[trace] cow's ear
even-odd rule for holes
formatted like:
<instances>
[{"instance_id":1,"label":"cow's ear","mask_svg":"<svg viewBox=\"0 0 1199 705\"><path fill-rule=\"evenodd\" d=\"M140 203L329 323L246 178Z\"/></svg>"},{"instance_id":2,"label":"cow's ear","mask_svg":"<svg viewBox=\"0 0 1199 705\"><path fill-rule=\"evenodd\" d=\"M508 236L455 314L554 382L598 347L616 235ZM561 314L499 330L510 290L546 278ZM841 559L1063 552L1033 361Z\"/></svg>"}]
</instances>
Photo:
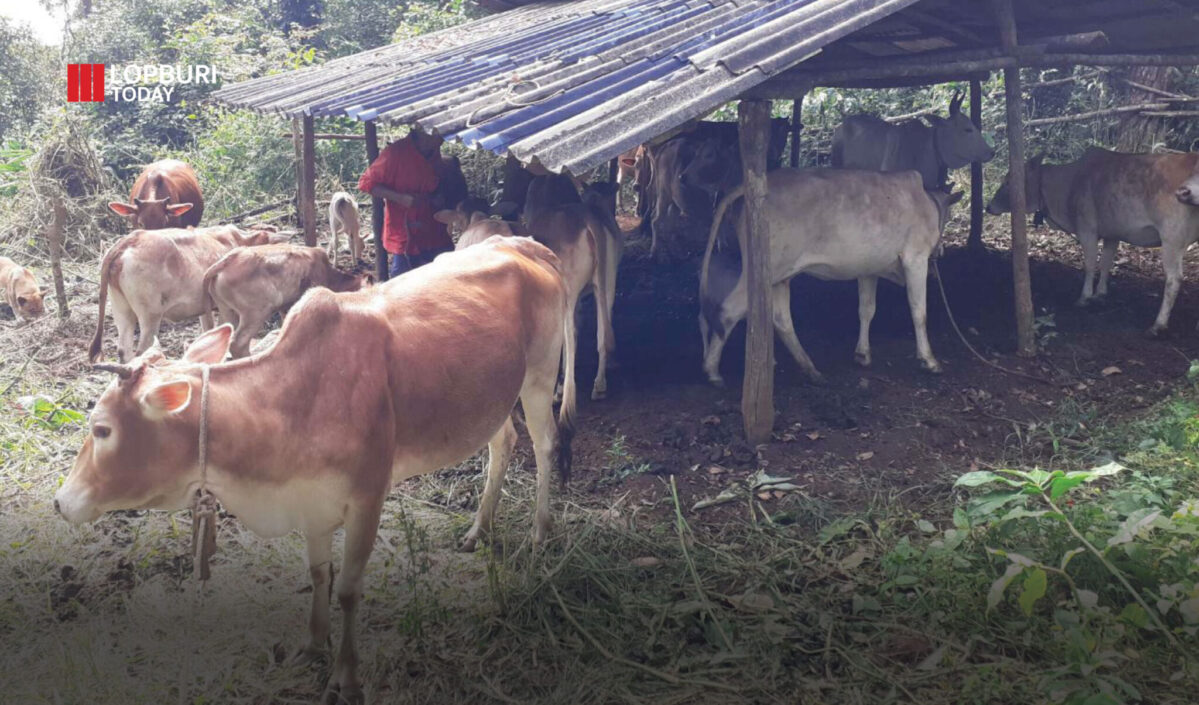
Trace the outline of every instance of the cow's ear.
<instances>
[{"instance_id":1,"label":"cow's ear","mask_svg":"<svg viewBox=\"0 0 1199 705\"><path fill-rule=\"evenodd\" d=\"M446 225L455 226L460 225L463 218L463 214L456 210L447 209L438 211L433 216L436 221Z\"/></svg>"},{"instance_id":2,"label":"cow's ear","mask_svg":"<svg viewBox=\"0 0 1199 705\"><path fill-rule=\"evenodd\" d=\"M144 393L141 398L142 407L150 417L160 417L181 412L190 404L192 394L191 381L184 379L178 379L156 385Z\"/></svg>"},{"instance_id":3,"label":"cow's ear","mask_svg":"<svg viewBox=\"0 0 1199 705\"><path fill-rule=\"evenodd\" d=\"M166 206L167 213L172 216L180 216L192 209L194 204L190 203L181 203Z\"/></svg>"},{"instance_id":4,"label":"cow's ear","mask_svg":"<svg viewBox=\"0 0 1199 705\"><path fill-rule=\"evenodd\" d=\"M223 361L230 345L233 332L233 325L226 323L202 334L191 343L184 354L183 361L205 364L215 364Z\"/></svg>"},{"instance_id":5,"label":"cow's ear","mask_svg":"<svg viewBox=\"0 0 1199 705\"><path fill-rule=\"evenodd\" d=\"M929 114L924 116L932 126L936 127L941 126L947 124L946 119L936 114Z\"/></svg>"},{"instance_id":6,"label":"cow's ear","mask_svg":"<svg viewBox=\"0 0 1199 705\"><path fill-rule=\"evenodd\" d=\"M115 213L122 216L128 217L136 215L137 211L137 207L131 204L120 202L109 202L108 207Z\"/></svg>"}]
</instances>

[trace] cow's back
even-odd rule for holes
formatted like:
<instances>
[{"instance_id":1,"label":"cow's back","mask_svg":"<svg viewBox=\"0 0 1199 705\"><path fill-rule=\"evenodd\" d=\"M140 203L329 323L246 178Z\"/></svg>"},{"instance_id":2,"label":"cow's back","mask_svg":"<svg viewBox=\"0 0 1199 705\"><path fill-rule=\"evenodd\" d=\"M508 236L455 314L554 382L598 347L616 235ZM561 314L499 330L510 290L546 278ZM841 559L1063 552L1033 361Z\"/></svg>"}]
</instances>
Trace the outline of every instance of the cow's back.
<instances>
[{"instance_id":1,"label":"cow's back","mask_svg":"<svg viewBox=\"0 0 1199 705\"><path fill-rule=\"evenodd\" d=\"M1159 230L1166 221L1181 220L1191 223L1191 234L1187 244L1199 238L1199 209L1180 202L1174 193L1199 164L1199 154L1127 154L1093 147L1088 149L1072 169L1073 183L1069 190L1068 217L1075 230L1079 226L1096 228L1099 237L1113 237L1145 246L1160 245L1160 234L1147 229Z\"/></svg>"},{"instance_id":2,"label":"cow's back","mask_svg":"<svg viewBox=\"0 0 1199 705\"><path fill-rule=\"evenodd\" d=\"M919 173L912 171L886 173L869 170L841 169L780 169L769 173L766 212L770 223L772 270L776 282L800 272L823 278L839 279L854 278L862 273L878 273L898 268L899 255L908 248L931 251L939 238L937 208L925 191Z\"/></svg>"},{"instance_id":3,"label":"cow's back","mask_svg":"<svg viewBox=\"0 0 1199 705\"><path fill-rule=\"evenodd\" d=\"M412 456L412 466L397 457L397 467L423 471L461 461L456 449L467 447L472 451L485 444L514 407L529 365L548 362L530 356L558 355L565 307L565 294L554 254L528 238L494 238L473 247L439 256L433 263L377 286L358 292L336 294L325 289L310 290L288 314L276 345L256 364L276 365L303 380L295 400L305 408L341 408L345 396L352 394L358 409L345 411L347 420L365 415L378 434L393 434L395 447ZM446 449L445 428L422 410L439 408L437 419L462 418L465 425L452 431L463 438ZM328 360L340 361L330 368Z\"/></svg>"}]
</instances>

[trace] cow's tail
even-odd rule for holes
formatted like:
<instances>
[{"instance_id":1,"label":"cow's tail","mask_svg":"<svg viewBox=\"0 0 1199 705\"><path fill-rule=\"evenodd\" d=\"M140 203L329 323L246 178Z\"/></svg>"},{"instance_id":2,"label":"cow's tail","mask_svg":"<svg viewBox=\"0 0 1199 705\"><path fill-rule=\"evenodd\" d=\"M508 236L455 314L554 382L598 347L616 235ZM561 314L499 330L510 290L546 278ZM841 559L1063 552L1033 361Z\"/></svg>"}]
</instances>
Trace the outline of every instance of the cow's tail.
<instances>
[{"instance_id":1,"label":"cow's tail","mask_svg":"<svg viewBox=\"0 0 1199 705\"><path fill-rule=\"evenodd\" d=\"M89 362L94 364L101 355L107 298L110 282L110 271L114 262L126 249L131 239L127 237L114 244L103 257L100 269L99 294L98 301L98 314L96 328L93 338L89 347Z\"/></svg>"},{"instance_id":2,"label":"cow's tail","mask_svg":"<svg viewBox=\"0 0 1199 705\"><path fill-rule=\"evenodd\" d=\"M572 452L572 442L575 431L575 421L577 401L577 394L574 370L563 365L563 393L558 418L558 441L555 461L558 471L561 486L565 488L571 478L573 457ZM571 335L577 333L573 329L573 320L575 313L565 293L565 285L563 285L562 329L564 333L563 347L577 343L565 339L565 335ZM559 358L565 363L569 357L560 354ZM575 360L570 359L572 367ZM597 300L597 305L601 305Z\"/></svg>"},{"instance_id":3,"label":"cow's tail","mask_svg":"<svg viewBox=\"0 0 1199 705\"><path fill-rule=\"evenodd\" d=\"M700 301L702 305L706 298L711 258L713 250L726 210L730 206L744 194L744 185L740 185L727 193L720 201L716 207L712 222L701 268L700 281Z\"/></svg>"},{"instance_id":4,"label":"cow's tail","mask_svg":"<svg viewBox=\"0 0 1199 705\"><path fill-rule=\"evenodd\" d=\"M212 293L215 286L215 281L220 272L219 265L224 258L223 258L207 269L204 276L202 288L203 294L203 311L210 313L216 308L216 303Z\"/></svg>"}]
</instances>

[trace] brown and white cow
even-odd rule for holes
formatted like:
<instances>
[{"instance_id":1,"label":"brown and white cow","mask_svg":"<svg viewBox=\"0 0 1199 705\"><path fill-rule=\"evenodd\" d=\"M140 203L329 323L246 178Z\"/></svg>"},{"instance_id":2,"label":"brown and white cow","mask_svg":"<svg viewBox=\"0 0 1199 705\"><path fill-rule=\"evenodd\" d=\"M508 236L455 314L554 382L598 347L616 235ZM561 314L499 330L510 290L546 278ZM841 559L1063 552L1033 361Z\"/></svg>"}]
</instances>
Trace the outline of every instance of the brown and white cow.
<instances>
[{"instance_id":1,"label":"brown and white cow","mask_svg":"<svg viewBox=\"0 0 1199 705\"><path fill-rule=\"evenodd\" d=\"M212 311L204 292L204 276L208 268L234 247L261 245L286 241L290 234L265 231L244 232L231 225L192 229L138 230L116 242L104 256L100 269L99 310L96 330L89 349L89 360L95 362L101 353L107 297L112 296L114 321L118 331L118 357L123 362L148 349L156 337L162 320L179 321L200 317L205 330L212 327ZM134 348L135 328L141 328L136 352Z\"/></svg>"},{"instance_id":2,"label":"brown and white cow","mask_svg":"<svg viewBox=\"0 0 1199 705\"><path fill-rule=\"evenodd\" d=\"M1029 213L1038 213L1055 227L1075 236L1082 247L1084 260L1084 283L1077 304L1081 306L1107 294L1110 273L1120 241L1142 247L1160 247L1165 286L1159 313L1147 333L1153 337L1165 331L1183 279L1183 256L1188 246L1199 240L1199 209L1181 197L1183 188L1199 162L1199 154L1125 154L1092 147L1076 162L1046 166L1039 155L1026 163L1025 178L1026 203ZM992 215L1010 211L1008 176L987 208ZM1093 287L1097 256L1099 260L1098 287Z\"/></svg>"},{"instance_id":3,"label":"brown and white cow","mask_svg":"<svg viewBox=\"0 0 1199 705\"><path fill-rule=\"evenodd\" d=\"M155 229L194 226L200 225L204 204L198 180L191 166L179 160L165 159L150 164L140 173L133 186L129 203L111 202L107 205L114 212L128 218L133 229Z\"/></svg>"},{"instance_id":4,"label":"brown and white cow","mask_svg":"<svg viewBox=\"0 0 1199 705\"><path fill-rule=\"evenodd\" d=\"M834 133L831 160L833 167L873 170L886 172L916 170L921 174L925 188L929 190L944 188L948 170L958 169L974 162L989 162L996 154L983 137L980 126L975 125L967 115L961 112L962 94L956 93L950 102L948 119L937 115L925 116L932 126L927 126L915 119L894 125L872 115L862 114L847 117Z\"/></svg>"},{"instance_id":5,"label":"brown and white cow","mask_svg":"<svg viewBox=\"0 0 1199 705\"><path fill-rule=\"evenodd\" d=\"M3 294L4 302L8 304L17 318L26 321L40 317L44 313L43 292L32 272L6 257L0 257L0 290Z\"/></svg>"},{"instance_id":6,"label":"brown and white cow","mask_svg":"<svg viewBox=\"0 0 1199 705\"><path fill-rule=\"evenodd\" d=\"M582 203L557 206L539 211L526 225L526 229L536 240L549 247L560 260L568 294L568 306L571 313L566 319L566 332L563 359L563 409L574 409L577 403L575 372L577 341L576 309L579 299L588 289L594 292L597 316L597 346L599 362L591 397L596 400L604 398L607 392L606 370L614 364L615 341L612 320L617 272L624 245L622 234L609 210L608 200L614 200L614 184L590 186L585 192Z\"/></svg>"},{"instance_id":7,"label":"brown and white cow","mask_svg":"<svg viewBox=\"0 0 1199 705\"><path fill-rule=\"evenodd\" d=\"M929 258L938 244L951 205L963 195L924 191L920 175L913 171L889 173L859 170L819 169L802 170L780 169L767 173L768 194L764 206L771 237L769 270L772 284L774 327L800 366L816 382L822 378L795 335L790 308L790 279L803 272L824 280L858 280L860 333L854 358L864 366L871 364L869 329L875 310L877 282L880 276L906 287L916 336L917 354L926 370L942 371L929 346L926 328L926 289ZM701 273L699 322L704 345L704 369L711 383L722 384L719 366L722 350L731 331L747 314L747 282L740 264L725 252L713 258L713 245L725 211L734 206L731 216L744 252L744 221L735 205L744 193L740 186L720 201L710 233Z\"/></svg>"},{"instance_id":8,"label":"brown and white cow","mask_svg":"<svg viewBox=\"0 0 1199 705\"><path fill-rule=\"evenodd\" d=\"M207 270L203 282L204 291L211 302L207 309L217 308L222 322L232 323L236 329L230 348L233 358L248 356L251 341L276 311L285 311L298 301L309 288L324 287L335 292L357 291L373 282L371 274L355 275L344 273L333 266L328 255L321 248L287 244L273 244L253 247L238 247L229 251Z\"/></svg>"},{"instance_id":9,"label":"brown and white cow","mask_svg":"<svg viewBox=\"0 0 1199 705\"><path fill-rule=\"evenodd\" d=\"M321 655L329 643L334 532L344 526L345 545L336 592L345 619L327 694L353 702L362 701L355 633L365 568L375 542L383 504L394 483L463 462L486 444L489 454L486 480L475 520L462 545L469 551L491 529L504 475L517 435L509 416L519 399L532 440L537 470L536 505L532 530L534 546L543 543L550 527L550 475L555 464L564 477L569 467L569 445L553 419L552 399L561 353L567 293L551 251L526 238L496 238L465 251L446 254L409 274L359 292L338 294L314 288L289 313L277 343L263 355L222 363L233 332L225 325L197 337L180 361L168 360L154 348L127 364L101 366L119 375L101 395L89 417L89 433L53 504L71 524L94 521L107 511L132 508L176 510L186 508L202 486L254 533L275 538L294 530L305 534L313 591L307 656ZM197 449L202 432L207 439L207 468L201 468ZM202 411L204 366L209 371L207 412Z\"/></svg>"},{"instance_id":10,"label":"brown and white cow","mask_svg":"<svg viewBox=\"0 0 1199 705\"><path fill-rule=\"evenodd\" d=\"M624 184L632 184L635 200L635 207L637 214L641 216L641 205L645 198L644 192L650 182L650 163L648 155L648 146L640 145L635 148L627 151L618 158L617 182L617 207L624 209Z\"/></svg>"},{"instance_id":11,"label":"brown and white cow","mask_svg":"<svg viewBox=\"0 0 1199 705\"><path fill-rule=\"evenodd\" d=\"M331 198L329 208L330 241L328 251L329 258L335 261L340 246L339 235L342 231L347 235L354 264L361 261L365 243L360 234L360 224L358 204L355 198L347 192L338 191Z\"/></svg>"}]
</instances>

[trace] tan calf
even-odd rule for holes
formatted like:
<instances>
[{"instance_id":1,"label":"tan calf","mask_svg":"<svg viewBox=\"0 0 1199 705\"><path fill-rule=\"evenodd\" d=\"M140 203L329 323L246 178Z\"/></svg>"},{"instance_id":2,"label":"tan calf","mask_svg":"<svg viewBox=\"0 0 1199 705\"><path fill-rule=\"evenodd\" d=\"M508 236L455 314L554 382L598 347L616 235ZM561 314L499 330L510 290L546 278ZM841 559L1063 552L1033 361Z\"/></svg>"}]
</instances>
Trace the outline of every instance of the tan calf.
<instances>
[{"instance_id":1,"label":"tan calf","mask_svg":"<svg viewBox=\"0 0 1199 705\"><path fill-rule=\"evenodd\" d=\"M561 260L571 314L567 317L563 361L563 409L572 413L578 403L574 369L577 344L576 310L579 299L589 289L593 290L596 302L599 363L591 397L598 400L607 396L606 369L614 362L615 342L611 317L614 303L617 272L623 248L623 236L608 208L615 193L608 188L597 186L589 187L584 194L584 203L558 206L541 210L527 224L527 229L535 239L549 247Z\"/></svg>"},{"instance_id":2,"label":"tan calf","mask_svg":"<svg viewBox=\"0 0 1199 705\"><path fill-rule=\"evenodd\" d=\"M551 406L561 353L567 294L553 253L527 238L494 238L481 245L442 256L429 265L375 287L347 294L314 288L289 312L277 344L261 355L221 364L233 333L227 324L198 337L179 361L169 361L154 348L127 365L104 365L118 375L98 400L90 417L90 432L53 504L69 523L91 522L107 511L129 508L181 510L202 486L229 511L259 536L278 537L296 529L306 536L313 589L308 654L320 654L329 642L334 531L344 526L346 543L336 592L345 620L329 684L331 698L361 703L355 630L365 568L375 541L383 504L394 483L462 462L487 444L490 458L477 516L462 546L470 550L491 528L503 478L517 434L509 417L519 399L532 440L537 470L536 506L532 534L535 546L545 540L550 523L549 494L551 466L567 471L570 447L560 441ZM199 438L207 438L207 468L199 466Z\"/></svg>"},{"instance_id":3,"label":"tan calf","mask_svg":"<svg viewBox=\"0 0 1199 705\"><path fill-rule=\"evenodd\" d=\"M526 230L521 223L491 218L489 214L505 215L511 212L510 206L515 206L507 203L491 208L487 213L467 199L458 204L457 208L450 210L442 210L434 214L434 219L448 226L455 239L455 249L460 250L482 242L493 236L529 236Z\"/></svg>"},{"instance_id":4,"label":"tan calf","mask_svg":"<svg viewBox=\"0 0 1199 705\"><path fill-rule=\"evenodd\" d=\"M4 300L12 309L17 318L27 321L40 317L44 312L43 298L44 294L32 272L6 257L0 257L0 290L3 294Z\"/></svg>"},{"instance_id":5,"label":"tan calf","mask_svg":"<svg viewBox=\"0 0 1199 705\"><path fill-rule=\"evenodd\" d=\"M266 231L244 232L232 225L205 228L171 229L135 231L112 246L103 258L100 272L99 311L96 330L89 351L89 359L93 362L101 355L106 301L110 294L113 301L113 316L118 332L118 356L123 362L148 349L158 332L162 320L179 321L200 317L205 330L212 327L211 311L203 289L204 273L224 254L235 247L267 244L286 240L289 234ZM137 347L134 351L135 326L141 329Z\"/></svg>"},{"instance_id":6,"label":"tan calf","mask_svg":"<svg viewBox=\"0 0 1199 705\"><path fill-rule=\"evenodd\" d=\"M339 249L339 233L344 232L348 239L354 264L361 261L365 243L360 235L360 223L358 206L357 202L351 194L340 190L332 196L329 207L329 218L330 238L328 254L331 260L336 261L336 256Z\"/></svg>"},{"instance_id":7,"label":"tan calf","mask_svg":"<svg viewBox=\"0 0 1199 705\"><path fill-rule=\"evenodd\" d=\"M247 356L253 338L262 328L273 313L290 308L311 287L324 287L336 292L356 291L374 281L369 274L353 275L344 273L334 267L323 249L287 244L275 244L255 247L239 247L231 250L207 270L204 279L204 291L220 314L221 321L233 324L236 330L230 348L233 358Z\"/></svg>"}]
</instances>

